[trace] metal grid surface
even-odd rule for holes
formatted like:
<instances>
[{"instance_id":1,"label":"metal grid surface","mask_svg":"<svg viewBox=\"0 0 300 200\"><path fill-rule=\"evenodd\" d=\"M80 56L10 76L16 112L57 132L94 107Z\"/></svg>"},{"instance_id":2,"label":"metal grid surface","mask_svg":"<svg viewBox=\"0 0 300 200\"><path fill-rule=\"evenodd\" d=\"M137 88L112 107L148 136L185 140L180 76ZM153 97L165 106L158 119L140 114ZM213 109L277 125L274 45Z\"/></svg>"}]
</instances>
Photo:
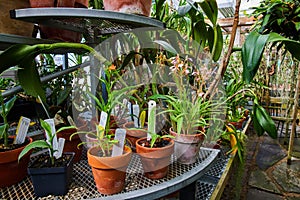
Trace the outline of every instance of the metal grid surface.
<instances>
[{"instance_id":1,"label":"metal grid surface","mask_svg":"<svg viewBox=\"0 0 300 200\"><path fill-rule=\"evenodd\" d=\"M11 11L11 18L23 20L24 21L46 25L58 28L66 29L83 33L89 35L97 36L98 34L102 35L107 34L112 34L129 31L135 28L144 27L154 27L163 28L165 27L164 23L149 17L124 13L100 10L94 9L72 8L29 8L25 9L19 9Z\"/></svg>"},{"instance_id":2,"label":"metal grid surface","mask_svg":"<svg viewBox=\"0 0 300 200\"><path fill-rule=\"evenodd\" d=\"M229 161L230 157L231 156L226 153L231 149L228 148L223 148L225 147L221 148L221 151L214 165L210 168L206 174L207 175L214 177L219 179L222 175L226 167L226 163Z\"/></svg>"},{"instance_id":3,"label":"metal grid surface","mask_svg":"<svg viewBox=\"0 0 300 200\"><path fill-rule=\"evenodd\" d=\"M209 200L211 195L214 190L216 185L211 183L206 182L199 180L196 183L196 190L195 199L198 200Z\"/></svg>"},{"instance_id":4,"label":"metal grid surface","mask_svg":"<svg viewBox=\"0 0 300 200\"><path fill-rule=\"evenodd\" d=\"M174 162L175 157L172 157L172 160L167 177L157 180L151 180L143 176L143 171L140 159L138 155L134 154L127 171L126 181L124 190L119 194L107 196L98 192L95 185L92 173L85 156L83 158L79 163L74 164L73 175L73 180L70 186L69 192L64 196L51 196L40 198L38 199L63 199L67 200L76 199L91 199L95 198L108 199L127 199L131 197L138 198L139 194L141 196L150 191L148 199L149 199L154 191L154 197L157 193L167 189L169 193L173 191L167 186L171 187L175 184L189 182L186 180L200 173L198 169L204 169L210 165L215 159L217 157L218 151L215 150L202 148L199 154L199 158L196 163L189 165L184 165ZM4 188L0 190L0 199L36 199L30 178L28 177L21 182L10 187ZM176 190L179 188L174 188L174 192ZM181 185L183 188L185 185Z\"/></svg>"}]
</instances>

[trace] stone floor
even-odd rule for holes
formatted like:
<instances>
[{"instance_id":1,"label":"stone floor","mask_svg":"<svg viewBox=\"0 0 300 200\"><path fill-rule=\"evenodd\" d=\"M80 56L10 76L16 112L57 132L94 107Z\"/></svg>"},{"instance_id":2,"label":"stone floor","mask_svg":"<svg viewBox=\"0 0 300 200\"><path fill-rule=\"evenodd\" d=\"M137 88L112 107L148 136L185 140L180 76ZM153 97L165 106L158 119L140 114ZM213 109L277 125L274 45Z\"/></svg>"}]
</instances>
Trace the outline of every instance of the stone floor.
<instances>
[{"instance_id":1,"label":"stone floor","mask_svg":"<svg viewBox=\"0 0 300 200\"><path fill-rule=\"evenodd\" d=\"M300 158L293 157L291 165L287 165L287 154L286 145L283 144L283 138L281 138L274 140L267 136L257 137L250 128L248 132L247 153L246 160L243 166L236 166L235 171L230 179L229 183L224 190L223 195L221 199L226 200L236 199L257 200L300 200ZM296 137L294 144L294 151L296 156L298 156L300 152L300 138ZM297 130L298 133L299 126Z\"/></svg>"}]
</instances>

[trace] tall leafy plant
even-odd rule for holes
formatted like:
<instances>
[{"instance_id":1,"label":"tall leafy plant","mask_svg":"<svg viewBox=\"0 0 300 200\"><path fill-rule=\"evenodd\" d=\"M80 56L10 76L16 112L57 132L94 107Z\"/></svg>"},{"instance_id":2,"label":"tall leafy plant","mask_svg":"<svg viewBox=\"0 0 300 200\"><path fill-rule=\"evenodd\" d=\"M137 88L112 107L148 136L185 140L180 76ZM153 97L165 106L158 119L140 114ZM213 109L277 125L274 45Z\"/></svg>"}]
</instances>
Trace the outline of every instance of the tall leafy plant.
<instances>
[{"instance_id":1,"label":"tall leafy plant","mask_svg":"<svg viewBox=\"0 0 300 200\"><path fill-rule=\"evenodd\" d=\"M283 47L291 53L294 58L300 61L300 44L299 40L300 26L299 22L300 18L300 10L298 7L299 2L297 1L286 0L282 1L276 0L265 0L261 2L260 6L255 8L254 16L259 18L255 26L255 28L248 36L242 48L243 77L243 78L247 84L254 80L253 79L258 71L264 50L267 44L277 45L277 50ZM272 120L268 116L266 112L263 108L258 108L254 107L254 114L256 112L257 120L255 128L260 133L268 127L274 127ZM275 133L271 133L268 130L267 132L275 137Z\"/></svg>"},{"instance_id":2,"label":"tall leafy plant","mask_svg":"<svg viewBox=\"0 0 300 200\"><path fill-rule=\"evenodd\" d=\"M8 99L6 99L2 96L2 92L0 89L0 115L2 118L4 123L0 126L0 139L3 139L3 144L6 149L9 145L8 138L8 133L9 125L7 117L15 102L17 98L14 96ZM18 69L13 67L6 70L1 73L0 74L0 80L4 79L2 78L1 78L5 72L12 70L16 70Z\"/></svg>"}]
</instances>

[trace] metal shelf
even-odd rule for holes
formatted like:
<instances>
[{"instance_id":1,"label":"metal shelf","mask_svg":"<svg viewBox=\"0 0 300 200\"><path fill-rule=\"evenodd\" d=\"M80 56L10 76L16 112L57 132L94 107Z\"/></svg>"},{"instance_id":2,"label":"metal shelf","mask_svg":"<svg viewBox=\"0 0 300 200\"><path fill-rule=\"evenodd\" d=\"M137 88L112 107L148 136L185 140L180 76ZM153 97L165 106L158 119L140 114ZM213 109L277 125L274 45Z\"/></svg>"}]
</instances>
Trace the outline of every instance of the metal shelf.
<instances>
[{"instance_id":1,"label":"metal shelf","mask_svg":"<svg viewBox=\"0 0 300 200\"><path fill-rule=\"evenodd\" d=\"M43 43L48 44L53 43L58 41L43 39L33 38L21 36L8 34L0 34L0 51L3 50L4 50L9 47L16 44L26 44L30 45Z\"/></svg>"},{"instance_id":2,"label":"metal shelf","mask_svg":"<svg viewBox=\"0 0 300 200\"><path fill-rule=\"evenodd\" d=\"M53 27L70 30L83 33L85 35L88 42L94 42L89 40L95 39L96 35L114 34L129 31L136 28L147 27L151 27L164 28L165 24L160 21L147 17L143 16L124 13L93 9L75 8L29 8L23 9L11 10L10 14L11 18Z\"/></svg>"},{"instance_id":3,"label":"metal shelf","mask_svg":"<svg viewBox=\"0 0 300 200\"><path fill-rule=\"evenodd\" d=\"M140 159L138 155L134 154L127 171L126 184L123 191L114 195L104 195L98 192L96 188L91 170L87 162L86 157L82 159L79 163L74 164L73 176L73 180L68 193L64 196L49 196L41 199L148 199L156 199L176 191L194 182L202 176L213 165L216 160L219 150L203 148L202 147L199 153L199 158L196 163L189 165L184 165L175 161L175 157L173 155L171 164L169 167L169 172L167 177L157 180L151 180L143 176L143 171ZM21 182L10 187L7 187L0 190L0 199L34 199L36 198L34 194L32 184L29 177Z\"/></svg>"}]
</instances>

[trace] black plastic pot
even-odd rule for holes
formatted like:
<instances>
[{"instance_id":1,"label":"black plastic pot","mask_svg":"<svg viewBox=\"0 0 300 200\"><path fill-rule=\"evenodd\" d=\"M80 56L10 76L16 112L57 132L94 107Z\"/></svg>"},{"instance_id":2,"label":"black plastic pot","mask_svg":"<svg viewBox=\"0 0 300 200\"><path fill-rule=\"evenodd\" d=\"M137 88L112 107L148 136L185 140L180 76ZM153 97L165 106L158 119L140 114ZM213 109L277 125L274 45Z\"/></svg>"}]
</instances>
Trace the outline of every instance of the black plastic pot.
<instances>
[{"instance_id":1,"label":"black plastic pot","mask_svg":"<svg viewBox=\"0 0 300 200\"><path fill-rule=\"evenodd\" d=\"M35 168L31 167L36 163L34 161L28 168L28 172L32 181L33 187L34 187L34 191L36 196L41 197L51 195L64 195L68 192L69 186L72 180L72 174L73 164L74 154L75 153L72 152L68 153L63 153L71 156L66 166L59 167L43 168Z\"/></svg>"}]
</instances>

